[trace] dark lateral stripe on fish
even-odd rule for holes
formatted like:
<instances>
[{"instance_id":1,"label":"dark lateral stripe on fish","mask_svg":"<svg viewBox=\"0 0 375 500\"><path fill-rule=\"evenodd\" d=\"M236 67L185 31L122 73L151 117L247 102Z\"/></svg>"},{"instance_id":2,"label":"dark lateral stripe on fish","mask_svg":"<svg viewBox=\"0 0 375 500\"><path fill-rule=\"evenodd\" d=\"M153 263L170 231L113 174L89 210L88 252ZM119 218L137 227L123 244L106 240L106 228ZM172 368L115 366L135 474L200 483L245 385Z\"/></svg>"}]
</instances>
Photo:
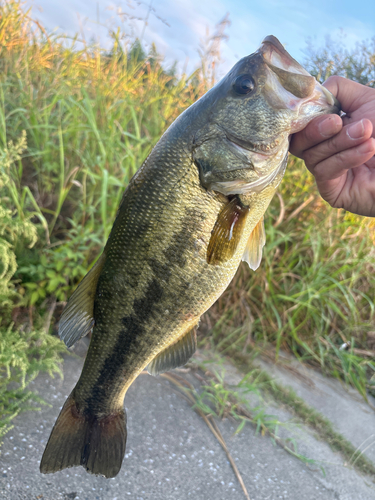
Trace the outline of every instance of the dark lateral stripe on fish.
<instances>
[{"instance_id":1,"label":"dark lateral stripe on fish","mask_svg":"<svg viewBox=\"0 0 375 500\"><path fill-rule=\"evenodd\" d=\"M134 313L128 316L122 318L123 329L121 329L111 351L104 360L100 370L100 374L85 402L85 406L92 411L105 399L107 390L115 381L118 375L117 367L124 365L127 359L141 354L143 345L143 337L145 333L145 323L154 312L154 308L162 301L164 292L156 279L150 281L143 297L134 301L133 307ZM133 369L132 363L129 363L129 370Z\"/></svg>"}]
</instances>

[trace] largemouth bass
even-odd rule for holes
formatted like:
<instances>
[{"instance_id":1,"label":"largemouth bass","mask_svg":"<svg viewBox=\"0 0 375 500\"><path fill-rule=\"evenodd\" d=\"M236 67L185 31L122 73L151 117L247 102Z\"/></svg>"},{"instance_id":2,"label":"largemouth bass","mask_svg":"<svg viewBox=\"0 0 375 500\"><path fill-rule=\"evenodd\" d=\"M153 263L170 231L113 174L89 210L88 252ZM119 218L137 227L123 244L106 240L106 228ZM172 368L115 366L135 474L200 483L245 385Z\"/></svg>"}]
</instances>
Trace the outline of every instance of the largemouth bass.
<instances>
[{"instance_id":1,"label":"largemouth bass","mask_svg":"<svg viewBox=\"0 0 375 500\"><path fill-rule=\"evenodd\" d=\"M200 317L225 290L243 259L255 270L259 265L265 240L263 216L284 174L288 156L289 136L305 127L310 120L323 113L339 113L339 105L332 95L292 58L275 37L269 35L255 53L240 60L218 84L182 114L166 131L126 189L107 243L100 258L72 295L62 316L59 328L60 337L69 347L93 328L92 338L80 378L64 405L52 431L41 462L40 472L49 473L80 464L90 473L113 477L118 474L124 457L127 432L123 403L127 389L146 366L152 375L186 364L196 349L196 330Z\"/></svg>"}]
</instances>

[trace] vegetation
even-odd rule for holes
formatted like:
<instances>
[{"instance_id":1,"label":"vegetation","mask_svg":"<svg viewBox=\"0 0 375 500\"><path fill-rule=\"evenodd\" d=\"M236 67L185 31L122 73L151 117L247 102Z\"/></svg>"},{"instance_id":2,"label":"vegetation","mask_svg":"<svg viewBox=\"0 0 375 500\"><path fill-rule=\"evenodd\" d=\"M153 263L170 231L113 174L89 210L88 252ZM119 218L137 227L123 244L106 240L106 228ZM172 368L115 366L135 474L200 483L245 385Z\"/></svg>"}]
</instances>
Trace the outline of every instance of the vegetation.
<instances>
[{"instance_id":1,"label":"vegetation","mask_svg":"<svg viewBox=\"0 0 375 500\"><path fill-rule=\"evenodd\" d=\"M7 407L7 424L30 396L19 396L8 387L22 391L39 370L57 371L61 344L47 332L54 325L68 297L98 256L108 236L122 194L128 182L168 125L214 83L219 53L216 35L202 49L202 68L189 77L164 68L155 48L145 53L139 41L129 40L120 31L110 32L114 45L109 51L81 40L48 34L42 26L32 20L31 13L17 0L0 1L0 341L0 381L0 406ZM373 291L375 287L374 221L329 208L319 197L312 178L299 160L291 158L280 192L271 205L266 218L267 243L261 268L255 274L242 265L228 290L203 318L200 341L216 346L221 352L253 353L264 349L277 359L279 350L283 349L356 386L364 398L373 385L375 340ZM335 66L327 66L330 54L316 52L309 69L323 79ZM347 75L362 81L372 78L371 74L359 68ZM373 65L375 48L368 43L366 50L370 59ZM218 27L219 36L224 37L225 19ZM340 345L349 342L349 350L340 350Z\"/></svg>"},{"instance_id":2,"label":"vegetation","mask_svg":"<svg viewBox=\"0 0 375 500\"><path fill-rule=\"evenodd\" d=\"M17 265L16 251L21 247L32 248L38 241L38 227L31 220L35 214L31 212L24 213L23 200L18 198L19 193L9 175L13 165L21 160L21 155L26 146L26 136L24 132L15 146L10 140L8 147L4 147L0 159L0 186L1 194L8 192L9 196L0 196L0 313L0 439L12 427L10 422L20 411L28 409L36 409L32 402L43 402L40 398L26 388L41 370L47 371L52 375L56 372L62 374L59 364L61 352L65 350L57 338L48 334L47 329L34 329L19 317L22 307L25 302L24 291L13 278ZM14 321L18 317L19 327L14 327Z\"/></svg>"},{"instance_id":3,"label":"vegetation","mask_svg":"<svg viewBox=\"0 0 375 500\"><path fill-rule=\"evenodd\" d=\"M375 477L375 466L358 447L357 448L335 429L330 420L308 404L293 391L290 387L286 387L278 383L266 372L258 368L254 368L246 356L233 351L232 353L235 363L244 371L248 374L238 387L244 386L248 390L255 385L261 389L262 394L271 396L272 400L295 415L299 421L310 427L315 433L317 437L328 444L334 452L339 452L344 459L348 467L356 468L360 472ZM210 391L211 398L218 399L217 395L218 389L211 384ZM301 456L296 453L297 458L302 460L307 458Z\"/></svg>"},{"instance_id":4,"label":"vegetation","mask_svg":"<svg viewBox=\"0 0 375 500\"><path fill-rule=\"evenodd\" d=\"M330 75L337 75L345 77L371 87L375 88L375 37L356 44L354 48L348 49L345 44L345 33L342 33L340 38L336 39L327 36L325 46L318 49L317 50L312 39L307 40L306 57L304 63L305 67L321 82L325 81Z\"/></svg>"}]
</instances>

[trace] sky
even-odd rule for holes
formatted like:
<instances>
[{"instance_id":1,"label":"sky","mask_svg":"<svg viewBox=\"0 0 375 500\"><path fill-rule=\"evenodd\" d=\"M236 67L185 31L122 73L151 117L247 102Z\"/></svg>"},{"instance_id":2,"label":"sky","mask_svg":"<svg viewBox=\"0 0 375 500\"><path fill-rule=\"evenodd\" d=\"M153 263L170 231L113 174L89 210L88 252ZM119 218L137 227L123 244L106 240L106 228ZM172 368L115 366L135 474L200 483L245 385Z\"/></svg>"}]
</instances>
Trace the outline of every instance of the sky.
<instances>
[{"instance_id":1,"label":"sky","mask_svg":"<svg viewBox=\"0 0 375 500\"><path fill-rule=\"evenodd\" d=\"M375 36L375 0L285 0L113 0L26 0L26 6L33 6L32 17L39 19L47 30L59 30L72 36L79 31L87 41L95 39L103 46L110 46L107 27L121 26L124 31L131 36L140 38L147 48L154 41L158 50L163 56L167 67L177 60L179 70L189 73L195 69L199 62L198 48L207 35L207 30L212 35L215 30L215 26L228 12L231 23L225 30L228 39L221 43L222 62L219 71L223 75L234 65L237 60L255 51L264 37L270 34L275 35L284 45L294 58L301 62L305 59L306 40L310 37L317 48L324 46L326 38L329 34L333 39L342 39L349 48L355 46L355 43Z\"/></svg>"}]
</instances>

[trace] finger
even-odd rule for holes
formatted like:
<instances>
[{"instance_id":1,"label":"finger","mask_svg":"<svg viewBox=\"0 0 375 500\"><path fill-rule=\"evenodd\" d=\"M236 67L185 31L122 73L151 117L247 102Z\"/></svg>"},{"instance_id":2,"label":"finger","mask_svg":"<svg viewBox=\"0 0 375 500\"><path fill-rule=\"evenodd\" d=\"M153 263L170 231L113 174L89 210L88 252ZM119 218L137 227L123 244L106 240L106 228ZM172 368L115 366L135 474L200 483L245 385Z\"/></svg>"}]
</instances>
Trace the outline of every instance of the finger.
<instances>
[{"instance_id":1,"label":"finger","mask_svg":"<svg viewBox=\"0 0 375 500\"><path fill-rule=\"evenodd\" d=\"M314 146L337 134L342 128L343 124L341 118L337 115L324 115L315 119L311 122L301 131L293 135L291 141L289 149L292 154L300 158L304 158L304 152Z\"/></svg>"},{"instance_id":2,"label":"finger","mask_svg":"<svg viewBox=\"0 0 375 500\"><path fill-rule=\"evenodd\" d=\"M360 108L360 109L349 114L345 114L342 119L344 126L358 121L365 118L369 119L373 123L373 127L375 123L375 92L374 94L374 99L373 103L370 103L365 107ZM373 137L375 137L374 131L373 129Z\"/></svg>"},{"instance_id":3,"label":"finger","mask_svg":"<svg viewBox=\"0 0 375 500\"><path fill-rule=\"evenodd\" d=\"M373 126L369 119L363 119L358 122L352 123L343 127L341 131L330 139L327 140L305 151L303 157L307 166L311 171L318 164L324 160L329 158L336 154L355 147L364 142L371 137L373 130Z\"/></svg>"},{"instance_id":4,"label":"finger","mask_svg":"<svg viewBox=\"0 0 375 500\"><path fill-rule=\"evenodd\" d=\"M338 99L342 107L342 110L346 113L350 113L361 106L368 103L369 99L373 100L375 95L375 90L371 88L339 76L333 76L328 78L326 82L323 85Z\"/></svg>"},{"instance_id":5,"label":"finger","mask_svg":"<svg viewBox=\"0 0 375 500\"><path fill-rule=\"evenodd\" d=\"M368 140L352 148L341 151L317 164L315 168L312 171L318 183L319 183L338 178L344 174L347 170L358 167L371 160L375 153L375 139L369 138Z\"/></svg>"}]
</instances>

